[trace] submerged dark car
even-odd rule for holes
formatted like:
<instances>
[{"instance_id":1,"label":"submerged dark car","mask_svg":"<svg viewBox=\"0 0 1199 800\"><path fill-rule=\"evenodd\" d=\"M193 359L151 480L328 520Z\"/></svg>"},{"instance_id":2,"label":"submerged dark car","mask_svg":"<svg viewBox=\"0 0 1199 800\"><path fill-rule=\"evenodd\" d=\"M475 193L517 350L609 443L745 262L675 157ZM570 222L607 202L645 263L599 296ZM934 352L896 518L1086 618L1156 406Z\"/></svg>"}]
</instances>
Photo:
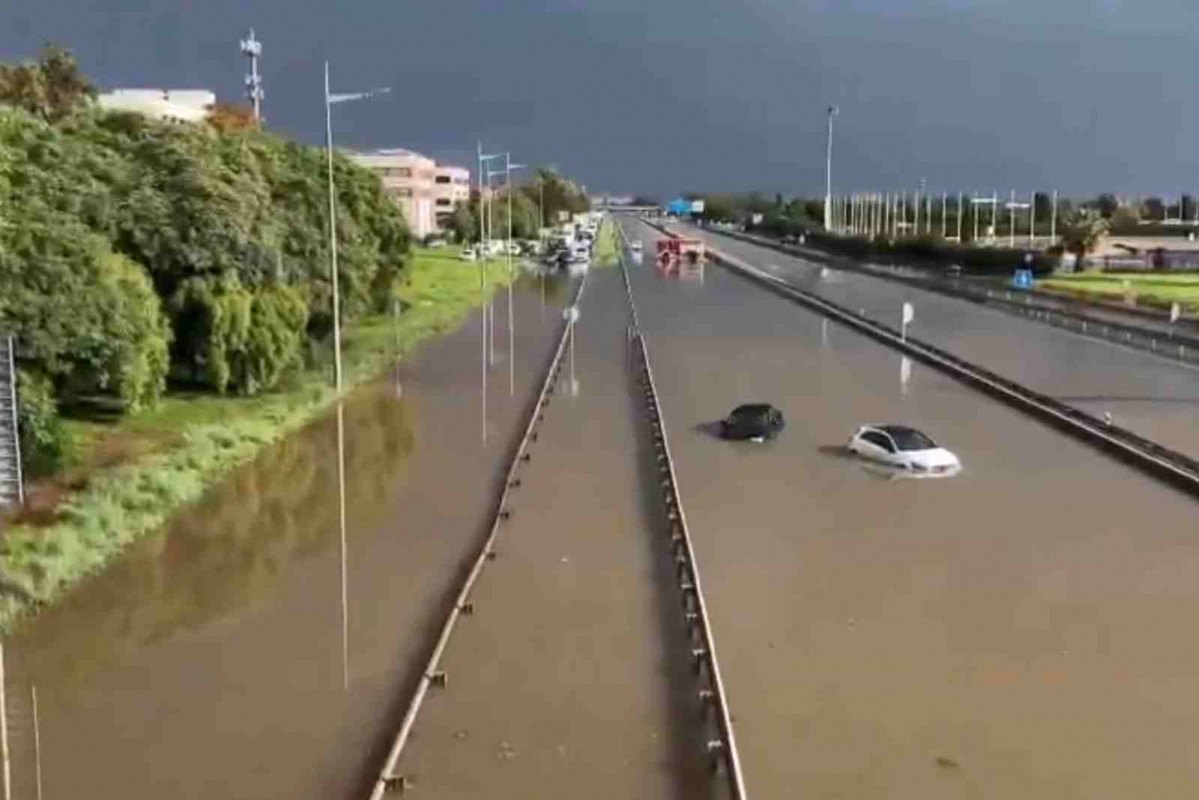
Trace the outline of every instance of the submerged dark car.
<instances>
[{"instance_id":1,"label":"submerged dark car","mask_svg":"<svg viewBox=\"0 0 1199 800\"><path fill-rule=\"evenodd\" d=\"M773 438L784 428L785 422L781 411L769 404L747 404L736 407L721 423L721 434L723 438L736 440L755 439L765 440Z\"/></svg>"}]
</instances>

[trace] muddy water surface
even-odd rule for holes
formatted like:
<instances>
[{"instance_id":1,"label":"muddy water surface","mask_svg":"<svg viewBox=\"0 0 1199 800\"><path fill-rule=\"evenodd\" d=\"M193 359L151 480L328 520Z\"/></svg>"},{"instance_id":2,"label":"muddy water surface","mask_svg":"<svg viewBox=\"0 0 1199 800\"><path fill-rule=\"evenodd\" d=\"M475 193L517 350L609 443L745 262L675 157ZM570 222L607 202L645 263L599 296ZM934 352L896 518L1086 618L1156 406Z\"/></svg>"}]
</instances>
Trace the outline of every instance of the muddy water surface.
<instances>
[{"instance_id":1,"label":"muddy water surface","mask_svg":"<svg viewBox=\"0 0 1199 800\"><path fill-rule=\"evenodd\" d=\"M399 708L427 651L462 562L474 555L514 431L519 428L561 324L560 306L570 287L549 283L543 311L540 283L534 280L516 292L516 393L509 396L505 295L497 297L496 364L492 371L487 442L483 443L480 386L480 320L477 315L460 332L427 345L394 376L353 396L345 407L347 624L343 627L340 543L337 509L337 418L333 413L268 450L181 515L160 535L146 539L7 644L7 687L16 704L14 770L19 791L33 781L27 698L30 682L38 687L45 796L148 798L352 798L374 776L391 741Z\"/></svg>"},{"instance_id":2,"label":"muddy water surface","mask_svg":"<svg viewBox=\"0 0 1199 800\"><path fill-rule=\"evenodd\" d=\"M750 791L757 797L1100 799L1189 796L1199 776L1193 732L1199 721L1199 644L1187 632L1199 600L1199 546L1196 502L916 363L906 383L900 355L711 266L700 283L661 279L649 265L634 274L642 325L647 334L725 671ZM844 456L841 448L857 425L871 420L913 423L958 453L966 468L948 480L891 480ZM784 435L770 445L731 444L712 439L707 426L738 403L762 400L779 405L789 421ZM653 234L642 226L635 234L650 243Z\"/></svg>"}]
</instances>

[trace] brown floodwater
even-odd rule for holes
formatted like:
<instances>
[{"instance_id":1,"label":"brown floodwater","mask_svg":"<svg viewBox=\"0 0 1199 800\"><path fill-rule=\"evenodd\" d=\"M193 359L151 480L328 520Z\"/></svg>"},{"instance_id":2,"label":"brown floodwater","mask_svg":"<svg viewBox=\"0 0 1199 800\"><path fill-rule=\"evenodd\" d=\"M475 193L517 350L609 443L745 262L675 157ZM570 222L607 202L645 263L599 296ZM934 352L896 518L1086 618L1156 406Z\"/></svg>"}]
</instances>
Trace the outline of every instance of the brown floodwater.
<instances>
[{"instance_id":1,"label":"brown floodwater","mask_svg":"<svg viewBox=\"0 0 1199 800\"><path fill-rule=\"evenodd\" d=\"M749 790L754 797L893 798L1187 797L1199 774L1192 733L1199 720L1198 644L1185 633L1199 589L1194 501L937 373L716 268L690 281L660 277L649 258L632 273L711 612ZM391 378L355 395L345 406L347 486L347 623L343 626L334 414L271 448L7 643L16 797L33 797L28 691L37 684L45 796L149 798L356 798L373 780L458 583L486 531L494 492L558 332L570 282L531 280L516 291L515 394L508 395L504 296L497 299L496 363L489 374L487 443L481 427L479 319L423 349ZM702 797L721 789L703 772L692 677L685 667L679 600L661 549L624 362L626 311L616 272L592 272L576 337L574 397L565 372L502 536L499 554L478 585L476 614L461 622L447 654L448 686L427 702L403 763L429 797ZM1121 394L1155 412L1168 392L1185 405L1187 384L1153 383L1157 361L1121 379L1091 347L1019 359L1031 347L1004 316L991 345L962 318L956 338L1011 364L1043 364L1028 383L1066 398ZM919 426L963 457L963 474L948 480L893 480L844 457L840 445L864 421L903 421ZM774 443L734 445L711 438L709 425L738 403L760 399L780 405L789 427ZM940 314L921 297L917 323L932 326ZM895 298L864 300L881 313ZM1070 355L1061 381L1050 366ZM652 230L635 228L652 253Z\"/></svg>"},{"instance_id":2,"label":"brown floodwater","mask_svg":"<svg viewBox=\"0 0 1199 800\"><path fill-rule=\"evenodd\" d=\"M910 364L907 381L900 355L717 268L708 267L702 282L662 279L647 262L633 278L713 617L749 790L756 797L1096 799L1190 796L1199 774L1194 731L1199 722L1199 644L1187 633L1199 596L1199 544L1195 501L920 364ZM843 455L842 446L858 424L871 421L912 423L958 453L965 466L960 476L940 480L892 480ZM704 427L740 402L775 402L789 421L780 439L768 445L731 444L713 440ZM1060 391L1091 376L1083 366L1049 360L1037 382L1052 385L1049 363L1064 371ZM632 234L652 246L654 231L627 221ZM963 320L959 343L980 339Z\"/></svg>"},{"instance_id":3,"label":"brown floodwater","mask_svg":"<svg viewBox=\"0 0 1199 800\"><path fill-rule=\"evenodd\" d=\"M910 334L1039 391L1099 416L1109 412L1117 424L1199 459L1199 368L1105 341L1097 340L967 302L861 274L828 269L807 260L717 234L697 232L712 245L792 282L797 286L898 328L902 302L911 301L915 309L915 321L909 328Z\"/></svg>"},{"instance_id":4,"label":"brown floodwater","mask_svg":"<svg viewBox=\"0 0 1199 800\"><path fill-rule=\"evenodd\" d=\"M396 727L397 715L428 651L460 572L480 544L512 441L541 382L544 365L556 342L569 281L526 279L515 294L515 394L509 395L505 294L496 298L495 366L491 369L487 443L482 436L480 320L476 315L459 332L427 344L389 378L352 396L345 406L347 624L343 627L338 506L336 414L331 413L266 451L179 515L164 532L138 542L102 574L86 582L60 605L43 613L6 645L14 759L14 795L32 798L33 769L29 687L37 684L45 796L148 798L355 798L374 779Z\"/></svg>"},{"instance_id":5,"label":"brown floodwater","mask_svg":"<svg viewBox=\"0 0 1199 800\"><path fill-rule=\"evenodd\" d=\"M555 797L588 798L702 798L723 796L724 785L709 774L682 606L658 496L643 407L635 401L626 360L628 314L624 286L617 269L592 269L582 299L573 355L561 375L520 486L510 501L513 516L500 532L498 560L489 563L473 593L475 613L458 624L444 658L448 686L427 701L400 765L420 795L442 799Z\"/></svg>"}]
</instances>

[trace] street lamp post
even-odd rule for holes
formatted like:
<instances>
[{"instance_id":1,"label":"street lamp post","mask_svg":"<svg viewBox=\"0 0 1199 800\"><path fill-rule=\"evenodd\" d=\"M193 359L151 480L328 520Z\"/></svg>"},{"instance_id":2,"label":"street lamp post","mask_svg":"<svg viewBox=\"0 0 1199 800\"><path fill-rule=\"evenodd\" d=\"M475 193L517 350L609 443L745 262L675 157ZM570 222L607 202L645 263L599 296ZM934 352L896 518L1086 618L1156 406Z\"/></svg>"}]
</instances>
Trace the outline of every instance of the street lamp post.
<instances>
[{"instance_id":1,"label":"street lamp post","mask_svg":"<svg viewBox=\"0 0 1199 800\"><path fill-rule=\"evenodd\" d=\"M333 146L331 116L331 108L333 104L367 98L389 92L390 88L386 87L355 93L331 94L329 88L329 65L326 60L324 74L328 187L330 248L331 254L331 275L333 298L333 318L335 362L335 387L340 394L342 386L342 376L340 346L339 296L338 277L338 257L336 231L336 211L333 170Z\"/></svg>"},{"instance_id":2,"label":"street lamp post","mask_svg":"<svg viewBox=\"0 0 1199 800\"><path fill-rule=\"evenodd\" d=\"M831 231L832 219L832 192L831 173L833 129L833 121L839 112L838 108L830 105L828 109L828 127L826 161L826 191L824 209L824 223L826 231Z\"/></svg>"},{"instance_id":3,"label":"street lamp post","mask_svg":"<svg viewBox=\"0 0 1199 800\"><path fill-rule=\"evenodd\" d=\"M511 181L511 171L519 169L524 169L527 165L511 163L510 153L506 153L506 175L505 179L508 198L508 240L506 249L508 254L508 317L509 329L508 333L509 343L510 387L510 396L514 396L514 330L512 256L511 250L513 238L513 189Z\"/></svg>"},{"instance_id":4,"label":"street lamp post","mask_svg":"<svg viewBox=\"0 0 1199 800\"><path fill-rule=\"evenodd\" d=\"M325 100L330 249L334 348L335 389L338 396L337 405L338 467L341 601L343 688L348 690L349 680L347 548L346 529L344 430L343 404L340 396L342 389L342 374L340 344L340 308L336 226L336 207L333 168L333 143L331 117L331 106L337 103L363 99L389 92L389 88L384 87L363 92L332 94L329 88L329 65L326 60L324 71L324 94Z\"/></svg>"}]
</instances>

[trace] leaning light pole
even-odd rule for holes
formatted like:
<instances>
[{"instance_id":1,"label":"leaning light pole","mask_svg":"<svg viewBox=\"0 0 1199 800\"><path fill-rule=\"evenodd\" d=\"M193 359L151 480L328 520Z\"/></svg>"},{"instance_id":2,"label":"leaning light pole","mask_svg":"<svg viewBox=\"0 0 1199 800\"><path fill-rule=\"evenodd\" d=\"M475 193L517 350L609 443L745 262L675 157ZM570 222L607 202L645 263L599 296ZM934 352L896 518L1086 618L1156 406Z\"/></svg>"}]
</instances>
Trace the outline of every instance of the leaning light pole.
<instances>
[{"instance_id":1,"label":"leaning light pole","mask_svg":"<svg viewBox=\"0 0 1199 800\"><path fill-rule=\"evenodd\" d=\"M824 207L824 225L827 232L831 232L832 222L832 189L831 174L833 130L833 120L839 113L839 108L829 105L828 110L828 126L826 156L826 191Z\"/></svg>"}]
</instances>

